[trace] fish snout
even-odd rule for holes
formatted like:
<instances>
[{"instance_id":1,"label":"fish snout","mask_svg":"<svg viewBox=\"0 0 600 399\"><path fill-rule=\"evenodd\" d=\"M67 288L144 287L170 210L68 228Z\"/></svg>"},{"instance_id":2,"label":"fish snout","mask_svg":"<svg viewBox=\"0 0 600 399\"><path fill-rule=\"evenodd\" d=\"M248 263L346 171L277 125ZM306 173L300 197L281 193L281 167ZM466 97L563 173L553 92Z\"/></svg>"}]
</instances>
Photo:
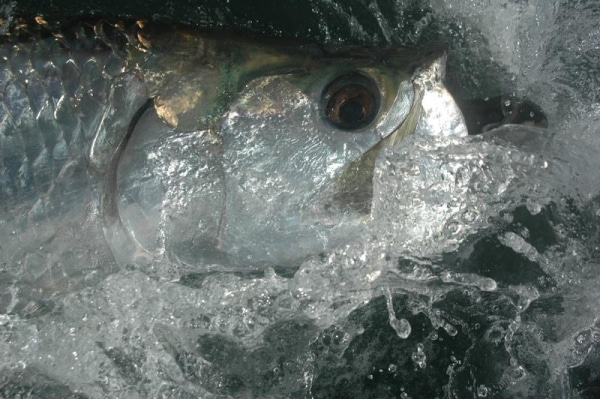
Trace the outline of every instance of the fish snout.
<instances>
[{"instance_id":1,"label":"fish snout","mask_svg":"<svg viewBox=\"0 0 600 399\"><path fill-rule=\"evenodd\" d=\"M420 107L420 115L415 130L415 134L420 134L434 136L464 137L468 135L467 127L464 116L456 102L445 86L443 82L445 76L447 57L445 51L440 57L434 60L429 64L417 70L413 77L413 82L416 93L414 106Z\"/></svg>"}]
</instances>

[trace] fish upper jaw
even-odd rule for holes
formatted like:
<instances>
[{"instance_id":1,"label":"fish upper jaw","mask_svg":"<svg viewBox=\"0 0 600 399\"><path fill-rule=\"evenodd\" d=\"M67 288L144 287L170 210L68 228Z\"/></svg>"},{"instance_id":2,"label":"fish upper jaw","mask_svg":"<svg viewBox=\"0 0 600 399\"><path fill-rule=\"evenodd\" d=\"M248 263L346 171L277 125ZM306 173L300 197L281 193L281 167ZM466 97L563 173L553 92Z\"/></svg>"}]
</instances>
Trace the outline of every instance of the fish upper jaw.
<instances>
[{"instance_id":1,"label":"fish upper jaw","mask_svg":"<svg viewBox=\"0 0 600 399\"><path fill-rule=\"evenodd\" d=\"M464 118L456 102L443 83L445 75L447 56L446 52L429 64L417 70L413 78L413 82L416 93L415 98L416 102L420 100L420 116L414 133L432 136L464 137L468 135L466 123Z\"/></svg>"},{"instance_id":2,"label":"fish upper jaw","mask_svg":"<svg viewBox=\"0 0 600 399\"><path fill-rule=\"evenodd\" d=\"M412 77L411 82L403 82L402 84L412 85L412 88L399 88L398 96L387 118L378 125L378 130L383 132L392 130L392 133L382 139L371 151L379 152L382 148L392 148L399 144L407 135L414 134L442 137L464 137L468 135L466 123L461 111L451 94L447 90L443 82L446 67L447 53L443 52L440 56L416 70Z\"/></svg>"}]
</instances>

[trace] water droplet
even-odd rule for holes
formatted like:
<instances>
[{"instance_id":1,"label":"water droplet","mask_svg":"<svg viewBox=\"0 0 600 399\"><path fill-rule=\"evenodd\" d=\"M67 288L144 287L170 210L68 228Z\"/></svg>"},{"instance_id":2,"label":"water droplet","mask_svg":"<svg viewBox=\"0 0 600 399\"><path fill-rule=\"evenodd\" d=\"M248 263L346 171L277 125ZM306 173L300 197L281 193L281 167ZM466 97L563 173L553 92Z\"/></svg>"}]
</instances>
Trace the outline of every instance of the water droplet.
<instances>
[{"instance_id":1,"label":"water droplet","mask_svg":"<svg viewBox=\"0 0 600 399\"><path fill-rule=\"evenodd\" d=\"M455 326L443 320L442 327L446 332L448 335L452 336L456 336L458 332Z\"/></svg>"},{"instance_id":2,"label":"water droplet","mask_svg":"<svg viewBox=\"0 0 600 399\"><path fill-rule=\"evenodd\" d=\"M517 309L521 312L525 311L533 301L537 300L540 296L538 290L534 287L527 285L519 286L514 287L514 290L519 296L517 303Z\"/></svg>"},{"instance_id":3,"label":"water droplet","mask_svg":"<svg viewBox=\"0 0 600 399\"><path fill-rule=\"evenodd\" d=\"M494 325L486 332L485 336L492 344L499 345L503 340L506 333L506 330L500 325Z\"/></svg>"},{"instance_id":4,"label":"water droplet","mask_svg":"<svg viewBox=\"0 0 600 399\"><path fill-rule=\"evenodd\" d=\"M418 343L417 346L416 351L412 353L411 358L416 365L421 369L426 367L426 355L424 351L424 347L422 343Z\"/></svg>"},{"instance_id":5,"label":"water droplet","mask_svg":"<svg viewBox=\"0 0 600 399\"><path fill-rule=\"evenodd\" d=\"M466 224L473 223L478 217L478 211L469 209L464 212L462 216L463 222L468 223Z\"/></svg>"},{"instance_id":6,"label":"water droplet","mask_svg":"<svg viewBox=\"0 0 600 399\"><path fill-rule=\"evenodd\" d=\"M338 345L344 342L346 337L345 333L341 331L336 331L333 335L333 343L336 345Z\"/></svg>"},{"instance_id":7,"label":"water droplet","mask_svg":"<svg viewBox=\"0 0 600 399\"><path fill-rule=\"evenodd\" d=\"M384 292L385 294L390 326L394 329L398 336L402 339L408 338L411 332L411 326L409 322L405 319L397 319L394 312L391 292L388 286Z\"/></svg>"},{"instance_id":8,"label":"water droplet","mask_svg":"<svg viewBox=\"0 0 600 399\"><path fill-rule=\"evenodd\" d=\"M390 319L390 323L391 327L395 330L397 334L401 339L405 339L409 337L411 332L411 326L409 322L405 319L397 319L393 318L395 319Z\"/></svg>"},{"instance_id":9,"label":"water droplet","mask_svg":"<svg viewBox=\"0 0 600 399\"><path fill-rule=\"evenodd\" d=\"M532 214L530 215L536 215L540 213L542 209L542 205L539 204L539 203L531 201L532 200L527 200L526 202L526 206L527 210Z\"/></svg>"},{"instance_id":10,"label":"water droplet","mask_svg":"<svg viewBox=\"0 0 600 399\"><path fill-rule=\"evenodd\" d=\"M489 390L485 385L480 385L477 389L477 396L481 398L487 397Z\"/></svg>"}]
</instances>

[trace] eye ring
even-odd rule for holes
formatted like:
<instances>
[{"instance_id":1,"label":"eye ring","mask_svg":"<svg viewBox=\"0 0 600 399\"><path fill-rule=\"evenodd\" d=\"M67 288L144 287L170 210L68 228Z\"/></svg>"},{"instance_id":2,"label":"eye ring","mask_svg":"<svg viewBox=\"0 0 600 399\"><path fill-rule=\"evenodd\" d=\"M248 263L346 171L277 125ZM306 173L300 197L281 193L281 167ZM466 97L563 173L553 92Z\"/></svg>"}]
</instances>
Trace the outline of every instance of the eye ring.
<instances>
[{"instance_id":1,"label":"eye ring","mask_svg":"<svg viewBox=\"0 0 600 399\"><path fill-rule=\"evenodd\" d=\"M337 77L326 86L322 95L323 118L330 124L342 130L351 131L357 130L368 126L376 117L379 111L380 103L380 92L377 84L368 76L360 72L351 72Z\"/></svg>"}]
</instances>

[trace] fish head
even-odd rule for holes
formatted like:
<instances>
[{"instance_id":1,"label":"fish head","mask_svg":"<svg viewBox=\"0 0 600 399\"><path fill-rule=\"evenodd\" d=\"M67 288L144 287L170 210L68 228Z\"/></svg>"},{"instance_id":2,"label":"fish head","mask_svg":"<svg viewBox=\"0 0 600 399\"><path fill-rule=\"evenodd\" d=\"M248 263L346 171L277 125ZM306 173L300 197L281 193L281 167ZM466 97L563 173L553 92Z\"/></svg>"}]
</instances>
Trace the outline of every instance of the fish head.
<instances>
[{"instance_id":1,"label":"fish head","mask_svg":"<svg viewBox=\"0 0 600 399\"><path fill-rule=\"evenodd\" d=\"M414 53L409 50L344 47L269 45L230 41L224 43L203 39L198 56L183 51L166 61L158 54L149 64L146 80L151 82L156 104L138 122L119 158L117 170L117 205L122 224L141 250L135 253L162 254L170 260L192 268L208 264L222 264L255 268L295 265L307 258L338 246L355 236L369 221L375 160L381 148L398 145L403 137L413 133L466 135L463 118L442 83L445 51Z\"/></svg>"}]
</instances>

